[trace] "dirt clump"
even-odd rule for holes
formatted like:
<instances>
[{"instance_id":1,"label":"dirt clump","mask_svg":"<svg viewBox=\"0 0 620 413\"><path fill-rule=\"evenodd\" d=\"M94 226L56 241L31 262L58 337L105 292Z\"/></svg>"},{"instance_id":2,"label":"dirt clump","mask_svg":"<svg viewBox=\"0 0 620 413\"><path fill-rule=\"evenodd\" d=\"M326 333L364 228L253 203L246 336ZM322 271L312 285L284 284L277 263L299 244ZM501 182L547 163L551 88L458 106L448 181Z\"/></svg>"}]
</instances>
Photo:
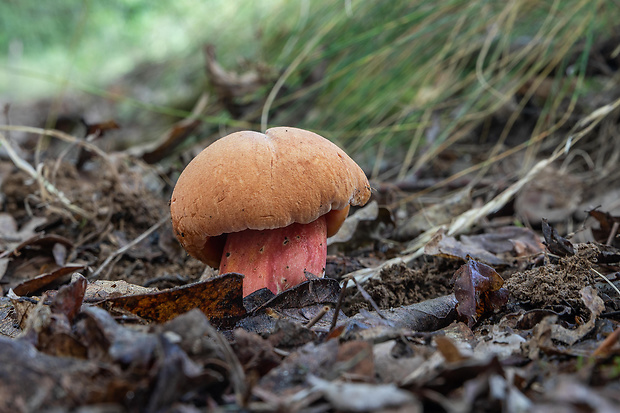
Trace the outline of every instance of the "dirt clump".
<instances>
[{"instance_id":1,"label":"dirt clump","mask_svg":"<svg viewBox=\"0 0 620 413\"><path fill-rule=\"evenodd\" d=\"M505 282L504 286L517 301L539 308L571 302L580 303L580 290L588 285L593 285L595 280L591 270L591 266L599 252L596 246L588 244L576 244L577 253L573 256L559 258L556 263L551 263L547 265L516 273Z\"/></svg>"}]
</instances>

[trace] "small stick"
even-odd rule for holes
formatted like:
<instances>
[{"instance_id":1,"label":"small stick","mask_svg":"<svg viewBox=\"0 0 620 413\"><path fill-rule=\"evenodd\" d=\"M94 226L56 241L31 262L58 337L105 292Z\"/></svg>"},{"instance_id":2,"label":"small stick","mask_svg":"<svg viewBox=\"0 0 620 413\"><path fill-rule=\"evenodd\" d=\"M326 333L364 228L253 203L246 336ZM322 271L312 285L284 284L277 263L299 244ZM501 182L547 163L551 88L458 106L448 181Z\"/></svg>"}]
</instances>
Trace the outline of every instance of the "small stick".
<instances>
[{"instance_id":1,"label":"small stick","mask_svg":"<svg viewBox=\"0 0 620 413\"><path fill-rule=\"evenodd\" d=\"M304 326L309 329L315 325L320 319L322 319L325 314L330 310L330 306L326 305Z\"/></svg>"},{"instance_id":2,"label":"small stick","mask_svg":"<svg viewBox=\"0 0 620 413\"><path fill-rule=\"evenodd\" d=\"M620 327L615 329L610 335L605 338L593 353L593 356L604 356L610 351L614 344L620 340Z\"/></svg>"},{"instance_id":3,"label":"small stick","mask_svg":"<svg viewBox=\"0 0 620 413\"><path fill-rule=\"evenodd\" d=\"M72 204L70 200L50 182L46 179L31 165L20 157L15 150L12 145L4 135L0 133L0 144L4 146L9 156L15 165L17 167L38 181L39 184L49 192L56 196L59 201L70 211L88 219L92 219L92 215L81 208Z\"/></svg>"},{"instance_id":4,"label":"small stick","mask_svg":"<svg viewBox=\"0 0 620 413\"><path fill-rule=\"evenodd\" d=\"M609 279L599 272L593 268L590 268L591 270L592 271L605 280L617 293L620 297L620 289L613 284Z\"/></svg>"},{"instance_id":5,"label":"small stick","mask_svg":"<svg viewBox=\"0 0 620 413\"><path fill-rule=\"evenodd\" d=\"M611 245L613 240L616 236L618 232L618 230L620 226L620 222L614 222L608 238L606 242L606 245L609 246Z\"/></svg>"},{"instance_id":6,"label":"small stick","mask_svg":"<svg viewBox=\"0 0 620 413\"><path fill-rule=\"evenodd\" d=\"M386 319L388 319L383 315L375 301L372 298L363 288L358 282L355 278L352 278L358 290L362 294L363 298L369 302L375 310L380 317L385 320Z\"/></svg>"},{"instance_id":7,"label":"small stick","mask_svg":"<svg viewBox=\"0 0 620 413\"><path fill-rule=\"evenodd\" d=\"M329 332L331 333L334 329L336 326L338 318L339 313L341 309L343 301L344 301L345 293L348 282L350 279L349 277L345 278L345 279L339 295L338 301L336 306L333 318L331 323Z\"/></svg>"},{"instance_id":8,"label":"small stick","mask_svg":"<svg viewBox=\"0 0 620 413\"><path fill-rule=\"evenodd\" d=\"M142 234L124 246L118 249L109 256L99 267L99 268L88 277L89 279L93 279L97 277L103 270L107 266L118 256L124 254L128 250L142 241L146 238L166 222L171 218L167 215L166 215Z\"/></svg>"}]
</instances>

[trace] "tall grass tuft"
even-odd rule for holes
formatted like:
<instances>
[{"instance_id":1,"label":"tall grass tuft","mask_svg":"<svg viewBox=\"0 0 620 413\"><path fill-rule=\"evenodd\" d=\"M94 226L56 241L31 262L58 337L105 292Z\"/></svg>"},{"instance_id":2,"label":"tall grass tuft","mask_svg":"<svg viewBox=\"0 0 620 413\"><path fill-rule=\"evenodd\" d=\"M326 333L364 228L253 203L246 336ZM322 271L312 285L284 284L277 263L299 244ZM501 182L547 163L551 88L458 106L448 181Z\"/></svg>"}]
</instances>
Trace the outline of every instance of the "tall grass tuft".
<instances>
[{"instance_id":1,"label":"tall grass tuft","mask_svg":"<svg viewBox=\"0 0 620 413\"><path fill-rule=\"evenodd\" d=\"M616 24L611 16L618 6L613 1L565 0L559 1L514 0L505 2L456 0L437 2L402 0L385 1L375 0L354 1L326 0L319 2L291 2L274 14L265 26L262 43L264 58L282 69L281 89L275 90L263 109L263 124L293 124L323 133L372 163L375 177L384 169L383 164L396 165L385 176L402 177L417 171L441 150L465 137L485 129L479 126L500 109L507 113L503 129L491 136L479 136L497 144L489 159L500 151L527 103L535 98L542 110L527 141L533 156L540 144L568 121L583 90L585 72L592 43ZM543 87L551 89L548 94L540 93ZM316 80L307 81L314 70Z\"/></svg>"}]
</instances>

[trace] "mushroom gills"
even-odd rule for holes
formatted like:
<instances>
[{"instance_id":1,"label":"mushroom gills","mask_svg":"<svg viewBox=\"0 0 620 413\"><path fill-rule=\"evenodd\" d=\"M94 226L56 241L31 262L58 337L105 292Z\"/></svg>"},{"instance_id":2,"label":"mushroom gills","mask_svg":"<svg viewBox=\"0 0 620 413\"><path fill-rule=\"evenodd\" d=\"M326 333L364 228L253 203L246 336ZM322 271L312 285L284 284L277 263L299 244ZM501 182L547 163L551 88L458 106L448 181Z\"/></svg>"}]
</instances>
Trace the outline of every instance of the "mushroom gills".
<instances>
[{"instance_id":1,"label":"mushroom gills","mask_svg":"<svg viewBox=\"0 0 620 413\"><path fill-rule=\"evenodd\" d=\"M320 277L324 275L327 251L327 221L325 215L312 222L307 224L294 223L286 227L266 230L247 230L228 234L226 239L219 270L220 274L232 272L242 273L245 277L243 283L243 295L246 296L255 291L266 287L276 294L309 279L312 275Z\"/></svg>"}]
</instances>

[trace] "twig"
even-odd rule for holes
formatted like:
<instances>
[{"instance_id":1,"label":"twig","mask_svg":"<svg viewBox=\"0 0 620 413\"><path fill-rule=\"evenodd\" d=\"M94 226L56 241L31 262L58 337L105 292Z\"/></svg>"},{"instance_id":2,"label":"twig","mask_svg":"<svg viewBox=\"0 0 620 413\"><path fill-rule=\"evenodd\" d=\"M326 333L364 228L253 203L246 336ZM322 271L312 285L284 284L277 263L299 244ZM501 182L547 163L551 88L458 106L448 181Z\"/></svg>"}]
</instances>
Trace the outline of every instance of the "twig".
<instances>
[{"instance_id":1,"label":"twig","mask_svg":"<svg viewBox=\"0 0 620 413\"><path fill-rule=\"evenodd\" d=\"M363 288L356 278L352 278L358 290L362 294L363 298L369 302L375 310L379 316L383 319L387 319L382 313L375 301L372 298Z\"/></svg>"},{"instance_id":2,"label":"twig","mask_svg":"<svg viewBox=\"0 0 620 413\"><path fill-rule=\"evenodd\" d=\"M620 291L609 279L599 272L592 268L590 268L591 270L606 281L618 294L620 297Z\"/></svg>"},{"instance_id":3,"label":"twig","mask_svg":"<svg viewBox=\"0 0 620 413\"><path fill-rule=\"evenodd\" d=\"M304 326L309 329L314 326L317 322L321 320L326 313L330 310L330 306L326 305Z\"/></svg>"},{"instance_id":4,"label":"twig","mask_svg":"<svg viewBox=\"0 0 620 413\"><path fill-rule=\"evenodd\" d=\"M615 330L608 336L604 339L593 353L593 356L603 356L608 354L613 346L614 346L616 342L620 341L620 327Z\"/></svg>"},{"instance_id":5,"label":"twig","mask_svg":"<svg viewBox=\"0 0 620 413\"><path fill-rule=\"evenodd\" d=\"M15 165L17 167L28 174L38 182L40 186L52 194L68 209L72 212L77 214L85 218L89 219L93 218L92 214L77 206L72 204L68 198L50 182L46 179L31 165L20 157L15 150L12 145L1 132L0 135L0 142L6 149L9 156Z\"/></svg>"},{"instance_id":6,"label":"twig","mask_svg":"<svg viewBox=\"0 0 620 413\"><path fill-rule=\"evenodd\" d=\"M620 222L614 222L613 226L611 230L608 238L606 242L607 247L608 246L611 246L612 243L614 238L615 238L618 233L618 230L620 226Z\"/></svg>"},{"instance_id":7,"label":"twig","mask_svg":"<svg viewBox=\"0 0 620 413\"><path fill-rule=\"evenodd\" d=\"M334 329L336 326L338 318L339 313L341 309L345 294L347 285L350 278L346 278L340 292L337 304L335 308L334 315L332 319L332 320L329 331L331 333Z\"/></svg>"},{"instance_id":8,"label":"twig","mask_svg":"<svg viewBox=\"0 0 620 413\"><path fill-rule=\"evenodd\" d=\"M166 215L142 234L127 244L113 252L88 278L93 279L97 277L103 270L107 266L118 256L124 254L128 250L142 241L155 231L166 222L170 219L168 215Z\"/></svg>"}]
</instances>

